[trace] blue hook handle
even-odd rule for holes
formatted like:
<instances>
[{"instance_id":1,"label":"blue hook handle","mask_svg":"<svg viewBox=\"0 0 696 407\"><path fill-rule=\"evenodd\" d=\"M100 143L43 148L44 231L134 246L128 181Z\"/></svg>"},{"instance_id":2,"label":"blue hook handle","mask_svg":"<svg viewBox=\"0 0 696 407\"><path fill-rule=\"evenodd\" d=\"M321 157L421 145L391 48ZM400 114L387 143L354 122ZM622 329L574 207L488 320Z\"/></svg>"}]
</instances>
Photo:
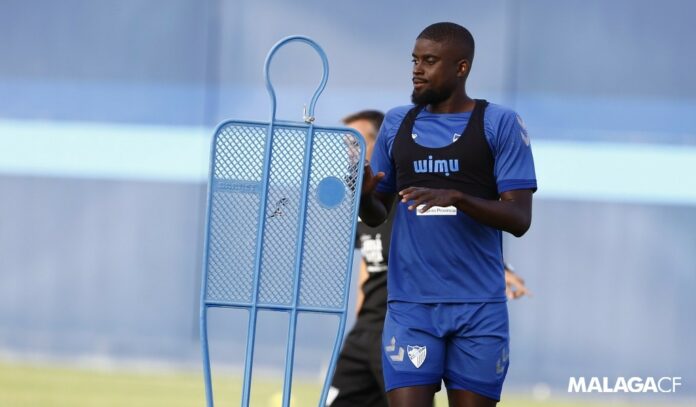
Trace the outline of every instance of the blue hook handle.
<instances>
[{"instance_id":1,"label":"blue hook handle","mask_svg":"<svg viewBox=\"0 0 696 407\"><path fill-rule=\"evenodd\" d=\"M311 124L314 120L314 111L315 105L320 95L324 89L328 79L328 60L324 51L317 43L308 37L296 35L287 37L281 40L272 47L266 58L264 68L264 72L266 87L271 98L271 123L275 122L276 110L276 95L270 80L270 74L269 70L271 61L277 50L288 43L296 41L306 43L316 50L322 60L323 68L323 75L320 83L313 95L309 105L309 109L305 108L303 119L306 123Z\"/></svg>"}]
</instances>

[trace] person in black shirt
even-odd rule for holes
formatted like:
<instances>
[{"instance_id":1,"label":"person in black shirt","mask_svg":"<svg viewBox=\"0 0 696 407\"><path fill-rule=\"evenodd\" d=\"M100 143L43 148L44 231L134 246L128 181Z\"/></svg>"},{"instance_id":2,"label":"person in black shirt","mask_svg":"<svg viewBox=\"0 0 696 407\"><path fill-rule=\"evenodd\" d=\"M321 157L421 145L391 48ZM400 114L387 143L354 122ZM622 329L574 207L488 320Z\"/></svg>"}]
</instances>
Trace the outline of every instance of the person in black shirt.
<instances>
[{"instance_id":1,"label":"person in black shirt","mask_svg":"<svg viewBox=\"0 0 696 407\"><path fill-rule=\"evenodd\" d=\"M387 295L387 267L389 242L391 231L391 218L384 223L377 228L371 228L360 221L357 226L356 237L356 247L361 250L362 259L360 269L359 286L357 302L358 314L355 324L346 337L336 368L326 406L337 407L359 406L372 407L387 407L387 403L382 373L381 338L386 311ZM384 117L384 113L374 110L366 110L350 115L342 120L344 124L355 129L364 137L366 144L366 160L370 158L376 138Z\"/></svg>"},{"instance_id":2,"label":"person in black shirt","mask_svg":"<svg viewBox=\"0 0 696 407\"><path fill-rule=\"evenodd\" d=\"M387 268L393 216L397 212L393 209L386 221L378 227L371 228L360 221L357 226L356 239L356 248L360 249L362 258L361 262L357 303L358 312L356 322L346 337L337 364L326 405L333 407L388 407L382 372L382 354L381 343L382 331L387 308ZM366 160L370 159L376 138L384 117L382 112L374 110L364 110L350 115L343 119L344 124L357 130L366 140ZM512 271L512 267L505 263L506 295L512 300L530 294L521 278Z\"/></svg>"}]
</instances>

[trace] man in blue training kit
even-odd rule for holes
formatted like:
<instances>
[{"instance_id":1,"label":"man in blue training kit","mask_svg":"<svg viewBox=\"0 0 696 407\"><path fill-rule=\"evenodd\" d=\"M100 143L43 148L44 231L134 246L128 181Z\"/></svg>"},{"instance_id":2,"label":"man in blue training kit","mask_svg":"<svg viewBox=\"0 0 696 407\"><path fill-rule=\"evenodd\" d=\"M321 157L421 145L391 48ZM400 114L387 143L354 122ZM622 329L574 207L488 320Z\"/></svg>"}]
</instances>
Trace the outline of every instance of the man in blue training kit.
<instances>
[{"instance_id":1,"label":"man in blue training kit","mask_svg":"<svg viewBox=\"0 0 696 407\"><path fill-rule=\"evenodd\" d=\"M366 225L375 226L384 222L397 195L401 201L396 205L388 268L388 307L382 338L384 380L390 405L400 407L431 406L443 379L447 388L450 406L496 406L508 366L509 350L508 322L502 252L502 230L521 237L531 224L532 195L537 186L529 139L522 121L514 111L482 100L473 100L467 96L465 86L474 56L474 40L468 30L454 23L437 23L426 28L417 38L413 52L413 105L395 108L388 112L380 131L371 161L366 167L359 214Z\"/></svg>"}]
</instances>

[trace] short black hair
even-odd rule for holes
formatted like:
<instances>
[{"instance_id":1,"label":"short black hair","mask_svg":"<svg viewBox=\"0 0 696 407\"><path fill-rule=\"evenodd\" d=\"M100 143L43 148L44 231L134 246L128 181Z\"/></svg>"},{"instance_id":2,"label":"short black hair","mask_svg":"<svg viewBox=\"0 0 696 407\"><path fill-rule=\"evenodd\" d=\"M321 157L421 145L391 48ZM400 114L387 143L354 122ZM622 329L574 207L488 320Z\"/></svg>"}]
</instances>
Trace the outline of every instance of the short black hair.
<instances>
[{"instance_id":1,"label":"short black hair","mask_svg":"<svg viewBox=\"0 0 696 407\"><path fill-rule=\"evenodd\" d=\"M463 58L468 59L471 64L473 62L475 46L474 39L469 30L462 26L455 23L447 22L438 22L427 27L418 35L417 39L426 39L440 43L448 42L452 44L460 50Z\"/></svg>"},{"instance_id":2,"label":"short black hair","mask_svg":"<svg viewBox=\"0 0 696 407\"><path fill-rule=\"evenodd\" d=\"M379 131L380 128L385 116L381 111L375 110L364 110L351 114L342 119L342 122L347 125L353 122L360 120L366 120L370 122L375 128L375 132Z\"/></svg>"}]
</instances>

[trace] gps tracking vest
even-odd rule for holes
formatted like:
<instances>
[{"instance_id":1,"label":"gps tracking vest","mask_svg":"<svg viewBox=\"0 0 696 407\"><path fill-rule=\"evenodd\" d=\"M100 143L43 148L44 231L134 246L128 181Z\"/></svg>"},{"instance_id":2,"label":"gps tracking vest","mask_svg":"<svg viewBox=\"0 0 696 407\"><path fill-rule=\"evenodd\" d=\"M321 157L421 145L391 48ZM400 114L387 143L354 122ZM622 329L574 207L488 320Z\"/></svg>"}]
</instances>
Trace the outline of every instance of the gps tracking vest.
<instances>
[{"instance_id":1,"label":"gps tracking vest","mask_svg":"<svg viewBox=\"0 0 696 407\"><path fill-rule=\"evenodd\" d=\"M392 153L396 175L397 191L410 187L423 187L447 189L454 189L484 199L499 199L494 173L494 159L484 133L484 112L489 102L482 100L475 100L475 107L461 137L445 147L431 148L419 145L412 136L415 119L425 106L420 104L411 109L405 116L395 137Z\"/></svg>"}]
</instances>

